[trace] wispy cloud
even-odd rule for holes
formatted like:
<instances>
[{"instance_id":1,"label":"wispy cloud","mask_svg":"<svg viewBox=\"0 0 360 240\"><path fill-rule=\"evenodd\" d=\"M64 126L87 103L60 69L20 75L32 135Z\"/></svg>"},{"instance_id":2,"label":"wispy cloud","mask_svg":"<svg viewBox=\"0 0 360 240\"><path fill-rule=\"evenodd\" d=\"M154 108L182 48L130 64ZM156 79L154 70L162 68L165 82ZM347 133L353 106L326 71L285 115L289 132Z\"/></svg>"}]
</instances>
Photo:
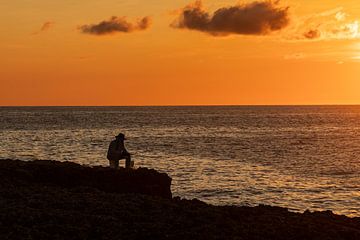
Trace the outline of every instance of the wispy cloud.
<instances>
[{"instance_id":1,"label":"wispy cloud","mask_svg":"<svg viewBox=\"0 0 360 240\"><path fill-rule=\"evenodd\" d=\"M148 29L150 27L151 23L151 18L149 17L145 17L141 19L140 19L134 23L129 22L126 17L118 17L114 16L107 20L102 21L99 23L95 24L83 25L79 27L79 28L82 33L96 35L106 35L115 33L119 32L128 33L135 31L139 31Z\"/></svg>"},{"instance_id":2,"label":"wispy cloud","mask_svg":"<svg viewBox=\"0 0 360 240\"><path fill-rule=\"evenodd\" d=\"M348 13L344 12L343 8L337 8L335 9L319 13L301 17L294 20L285 33L284 38L290 40L312 40L317 41L321 40L348 39L355 39L360 37L359 26L359 21L355 20L348 20Z\"/></svg>"},{"instance_id":3,"label":"wispy cloud","mask_svg":"<svg viewBox=\"0 0 360 240\"><path fill-rule=\"evenodd\" d=\"M279 1L255 1L255 2L220 8L211 14L204 9L200 0L187 6L180 10L180 14L176 20L170 25L175 28L195 30L207 33L216 36L221 36L233 34L250 35L267 35L284 28L288 25L290 20L288 12L289 7L281 7Z\"/></svg>"},{"instance_id":4,"label":"wispy cloud","mask_svg":"<svg viewBox=\"0 0 360 240\"><path fill-rule=\"evenodd\" d=\"M39 34L43 32L45 32L51 29L55 24L55 22L51 21L48 21L44 22L39 31L37 31L31 34L35 35Z\"/></svg>"},{"instance_id":5,"label":"wispy cloud","mask_svg":"<svg viewBox=\"0 0 360 240\"><path fill-rule=\"evenodd\" d=\"M48 22L45 22L41 28L41 31L46 31L50 29L55 23L51 21L46 21Z\"/></svg>"}]
</instances>

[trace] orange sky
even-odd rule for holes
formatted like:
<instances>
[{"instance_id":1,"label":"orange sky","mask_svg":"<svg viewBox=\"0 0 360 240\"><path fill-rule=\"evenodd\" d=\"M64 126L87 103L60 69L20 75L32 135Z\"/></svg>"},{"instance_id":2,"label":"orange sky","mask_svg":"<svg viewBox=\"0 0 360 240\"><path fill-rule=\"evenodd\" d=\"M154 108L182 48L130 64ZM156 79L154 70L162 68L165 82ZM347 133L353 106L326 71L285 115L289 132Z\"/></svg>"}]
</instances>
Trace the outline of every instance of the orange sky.
<instances>
[{"instance_id":1,"label":"orange sky","mask_svg":"<svg viewBox=\"0 0 360 240\"><path fill-rule=\"evenodd\" d=\"M360 6L357 0L326 0L310 1L290 0L281 2L281 7L289 6L289 24L281 29L264 35L231 33L226 36L216 36L197 29L180 29L169 26L179 17L180 9L193 2L180 0L168 1L123 0L86 1L70 0L55 2L42 0L6 2L0 6L0 53L0 106L19 105L191 105L292 104L360 104L360 38L357 22L360 17ZM134 23L134 30L104 35L95 35L82 32L78 27L110 20L111 16L126 16L129 22ZM236 6L236 1L208 1L203 1L203 10L210 14L221 7ZM150 15L151 25L143 29L136 26L137 19ZM315 28L322 36L315 39L304 39L304 33ZM240 1L245 4L253 1Z\"/></svg>"}]
</instances>

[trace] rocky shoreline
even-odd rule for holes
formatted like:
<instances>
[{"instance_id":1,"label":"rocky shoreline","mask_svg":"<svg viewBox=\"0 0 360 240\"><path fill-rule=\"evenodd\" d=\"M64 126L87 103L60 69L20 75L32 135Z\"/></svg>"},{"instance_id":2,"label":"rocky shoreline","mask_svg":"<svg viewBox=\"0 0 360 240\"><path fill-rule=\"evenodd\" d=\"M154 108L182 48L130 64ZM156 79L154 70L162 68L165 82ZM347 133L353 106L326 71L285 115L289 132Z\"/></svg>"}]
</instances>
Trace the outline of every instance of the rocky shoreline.
<instances>
[{"instance_id":1,"label":"rocky shoreline","mask_svg":"<svg viewBox=\"0 0 360 240\"><path fill-rule=\"evenodd\" d=\"M265 206L252 207L218 206L209 205L198 200L188 200L171 197L171 178L165 174L144 168L133 170L120 169L116 170L100 167L86 167L74 163L50 161L37 161L27 162L11 160L0 160L0 239L161 239L262 239L266 240L299 239L332 239L336 240L347 239L360 239L360 218L352 218L336 215L329 211L323 212L315 212L293 213L284 208Z\"/></svg>"}]
</instances>

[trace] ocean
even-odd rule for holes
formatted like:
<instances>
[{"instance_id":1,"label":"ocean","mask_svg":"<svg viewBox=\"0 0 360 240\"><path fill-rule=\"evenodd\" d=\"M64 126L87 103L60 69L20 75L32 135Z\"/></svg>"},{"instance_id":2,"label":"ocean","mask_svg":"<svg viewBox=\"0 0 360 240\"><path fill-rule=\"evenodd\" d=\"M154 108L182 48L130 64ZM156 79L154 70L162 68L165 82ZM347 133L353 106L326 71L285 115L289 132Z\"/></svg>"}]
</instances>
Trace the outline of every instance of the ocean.
<instances>
[{"instance_id":1,"label":"ocean","mask_svg":"<svg viewBox=\"0 0 360 240\"><path fill-rule=\"evenodd\" d=\"M360 216L360 106L185 106L181 107L0 107L0 159L6 159L35 160L33 159L68 161L93 166L97 165L108 166L106 155L109 142L121 131L127 136L126 147L133 157L136 167L145 167L168 173L172 178L172 195L190 199L195 198L216 205L246 205L251 206L263 204L288 208L293 211L318 210L329 210L349 216Z\"/></svg>"}]
</instances>

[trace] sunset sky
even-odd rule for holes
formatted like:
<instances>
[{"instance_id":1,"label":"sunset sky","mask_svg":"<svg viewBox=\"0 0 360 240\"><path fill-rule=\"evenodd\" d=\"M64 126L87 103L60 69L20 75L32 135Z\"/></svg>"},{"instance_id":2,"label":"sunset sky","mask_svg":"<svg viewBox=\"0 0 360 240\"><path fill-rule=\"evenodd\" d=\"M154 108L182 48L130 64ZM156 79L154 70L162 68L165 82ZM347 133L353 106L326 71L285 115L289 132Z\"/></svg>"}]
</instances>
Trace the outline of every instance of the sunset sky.
<instances>
[{"instance_id":1,"label":"sunset sky","mask_svg":"<svg viewBox=\"0 0 360 240\"><path fill-rule=\"evenodd\" d=\"M0 34L0 106L25 105L187 105L316 104L360 104L360 0L307 0L265 1L204 0L200 2L185 0L109 0L95 1L65 0L59 1L37 0L13 0L0 3Z\"/></svg>"}]
</instances>

